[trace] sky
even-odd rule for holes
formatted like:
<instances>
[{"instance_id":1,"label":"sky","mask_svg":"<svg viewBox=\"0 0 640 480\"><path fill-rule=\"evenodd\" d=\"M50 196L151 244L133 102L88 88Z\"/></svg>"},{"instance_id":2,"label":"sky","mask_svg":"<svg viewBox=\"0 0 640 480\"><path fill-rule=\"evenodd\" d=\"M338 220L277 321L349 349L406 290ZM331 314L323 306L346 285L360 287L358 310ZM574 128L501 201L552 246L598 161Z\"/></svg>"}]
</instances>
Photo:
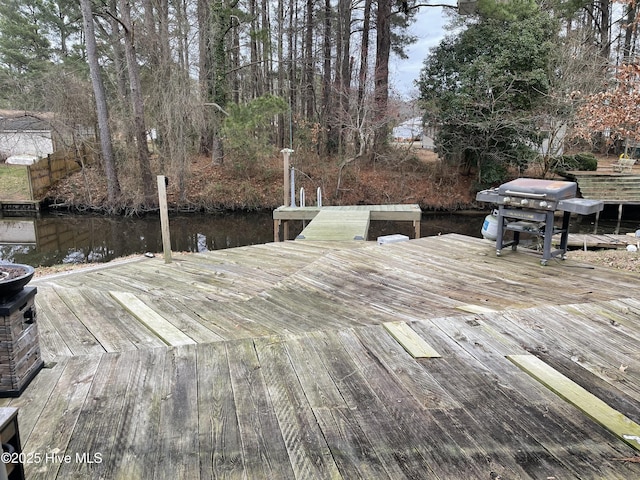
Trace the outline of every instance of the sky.
<instances>
[{"instance_id":1,"label":"sky","mask_svg":"<svg viewBox=\"0 0 640 480\"><path fill-rule=\"evenodd\" d=\"M413 82L418 79L424 60L428 54L430 48L437 46L445 34L444 26L449 22L441 7L421 7L416 21L410 28L410 33L417 38L417 42L406 48L409 58L405 60L400 59L396 56L392 57L390 68L390 82L404 98L412 98L417 96L417 89ZM457 0L438 0L432 3L457 5Z\"/></svg>"}]
</instances>

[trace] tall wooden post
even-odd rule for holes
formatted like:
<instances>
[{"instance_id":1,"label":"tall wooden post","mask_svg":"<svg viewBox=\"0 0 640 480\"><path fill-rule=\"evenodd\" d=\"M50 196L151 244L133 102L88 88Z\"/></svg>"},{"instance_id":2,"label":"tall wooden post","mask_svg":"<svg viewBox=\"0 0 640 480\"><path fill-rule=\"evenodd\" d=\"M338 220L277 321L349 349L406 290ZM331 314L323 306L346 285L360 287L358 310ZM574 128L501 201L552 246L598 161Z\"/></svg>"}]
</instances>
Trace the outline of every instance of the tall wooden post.
<instances>
[{"instance_id":1,"label":"tall wooden post","mask_svg":"<svg viewBox=\"0 0 640 480\"><path fill-rule=\"evenodd\" d=\"M281 150L284 158L284 184L283 182L284 189L283 206L290 206L290 181L289 172L290 154L295 152L291 149L286 148Z\"/></svg>"},{"instance_id":2,"label":"tall wooden post","mask_svg":"<svg viewBox=\"0 0 640 480\"><path fill-rule=\"evenodd\" d=\"M171 263L172 259L171 254L171 246L170 235L167 200L166 193L166 177L160 174L157 178L161 226L161 230L163 245L163 251L165 263Z\"/></svg>"},{"instance_id":3,"label":"tall wooden post","mask_svg":"<svg viewBox=\"0 0 640 480\"><path fill-rule=\"evenodd\" d=\"M281 150L284 158L284 184L283 182L284 189L283 206L286 207L290 206L290 191L289 162L290 154L294 152L294 150L286 148ZM289 230L288 225L288 221L284 219L283 224L283 239L284 241L288 240L288 236Z\"/></svg>"}]
</instances>

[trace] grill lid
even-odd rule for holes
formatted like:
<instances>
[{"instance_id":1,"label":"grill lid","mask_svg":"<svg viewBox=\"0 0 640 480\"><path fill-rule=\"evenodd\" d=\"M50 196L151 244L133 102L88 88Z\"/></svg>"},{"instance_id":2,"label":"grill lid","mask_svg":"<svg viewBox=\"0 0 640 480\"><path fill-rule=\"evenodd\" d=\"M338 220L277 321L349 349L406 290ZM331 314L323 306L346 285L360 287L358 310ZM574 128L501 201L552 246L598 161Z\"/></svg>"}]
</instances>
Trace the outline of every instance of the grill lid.
<instances>
[{"instance_id":1,"label":"grill lid","mask_svg":"<svg viewBox=\"0 0 640 480\"><path fill-rule=\"evenodd\" d=\"M577 184L574 182L523 178L519 178L503 184L498 189L499 195L506 195L554 200L566 199L575 197L577 193Z\"/></svg>"}]
</instances>

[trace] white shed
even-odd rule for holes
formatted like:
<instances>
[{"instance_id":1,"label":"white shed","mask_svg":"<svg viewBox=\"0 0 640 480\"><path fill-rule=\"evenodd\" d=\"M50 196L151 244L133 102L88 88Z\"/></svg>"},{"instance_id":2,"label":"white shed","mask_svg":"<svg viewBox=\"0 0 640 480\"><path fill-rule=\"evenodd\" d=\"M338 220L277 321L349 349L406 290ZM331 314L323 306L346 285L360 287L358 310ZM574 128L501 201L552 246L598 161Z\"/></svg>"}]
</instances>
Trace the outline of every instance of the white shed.
<instances>
[{"instance_id":1,"label":"white shed","mask_svg":"<svg viewBox=\"0 0 640 480\"><path fill-rule=\"evenodd\" d=\"M54 144L52 136L52 130L49 122L30 114L12 112L10 115L5 112L0 112L0 156L5 158L17 156L19 161L23 161L22 158L25 155L38 158L53 153L54 149Z\"/></svg>"}]
</instances>

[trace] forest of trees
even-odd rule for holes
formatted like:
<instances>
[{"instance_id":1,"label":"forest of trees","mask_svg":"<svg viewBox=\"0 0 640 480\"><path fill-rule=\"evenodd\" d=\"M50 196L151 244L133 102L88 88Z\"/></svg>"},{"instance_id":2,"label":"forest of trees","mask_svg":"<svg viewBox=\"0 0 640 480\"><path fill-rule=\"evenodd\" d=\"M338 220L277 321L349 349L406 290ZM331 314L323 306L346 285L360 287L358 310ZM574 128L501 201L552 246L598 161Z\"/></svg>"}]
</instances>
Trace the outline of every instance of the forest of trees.
<instances>
[{"instance_id":1,"label":"forest of trees","mask_svg":"<svg viewBox=\"0 0 640 480\"><path fill-rule=\"evenodd\" d=\"M141 204L153 202L151 158L173 174L183 194L190 160L195 155L206 155L216 164L235 154L252 163L286 146L343 163L359 159L370 161L383 154L396 116L390 109L389 63L392 55L404 55L403 49L413 41L407 30L420 8L430 8L430 2L391 0L79 0L0 0L0 108L55 113L55 121L66 127L96 126L110 203L117 206L122 175L139 178ZM619 89L616 76L636 58L636 2L613 3L609 0L479 0L474 14L461 16L451 9L452 33L430 52L425 52L425 64L417 84L426 122L437 127L438 153L450 164L477 170L480 183L494 182L506 166L535 160L550 165L555 155L550 151L540 157L536 147L568 127L586 126L604 102L601 94ZM639 130L629 117L619 132L609 124L598 127L607 139ZM635 82L635 70L626 69L627 88ZM593 137L593 127L582 137ZM148 139L153 138L152 157Z\"/></svg>"},{"instance_id":2,"label":"forest of trees","mask_svg":"<svg viewBox=\"0 0 640 480\"><path fill-rule=\"evenodd\" d=\"M105 0L1 0L0 5L0 108L54 112L58 121L67 125L97 125L110 201L116 205L120 189L118 175L138 175L145 200L151 202L153 193L147 136L153 131L154 152L177 173L182 192L189 158L196 153L209 155L213 162L222 162L226 153L241 150L247 162L259 157L260 139L277 148L307 143L321 156L367 155L386 142L388 127L389 58L392 51L402 56L402 47L411 41L405 32L418 7L416 3L390 0L335 1L289 0Z\"/></svg>"},{"instance_id":3,"label":"forest of trees","mask_svg":"<svg viewBox=\"0 0 640 480\"><path fill-rule=\"evenodd\" d=\"M477 174L478 188L494 185L504 179L508 168L524 170L536 163L542 175L550 173L564 161L561 152L574 148L606 152L613 146L640 140L637 68L630 68L637 60L637 2L582 1L574 0L566 2L521 0L502 2L479 0L474 18L465 20L465 25L457 35L448 37L428 55L419 80L420 97L428 119L440 128L436 142L442 158L451 164L470 169Z\"/></svg>"}]
</instances>

